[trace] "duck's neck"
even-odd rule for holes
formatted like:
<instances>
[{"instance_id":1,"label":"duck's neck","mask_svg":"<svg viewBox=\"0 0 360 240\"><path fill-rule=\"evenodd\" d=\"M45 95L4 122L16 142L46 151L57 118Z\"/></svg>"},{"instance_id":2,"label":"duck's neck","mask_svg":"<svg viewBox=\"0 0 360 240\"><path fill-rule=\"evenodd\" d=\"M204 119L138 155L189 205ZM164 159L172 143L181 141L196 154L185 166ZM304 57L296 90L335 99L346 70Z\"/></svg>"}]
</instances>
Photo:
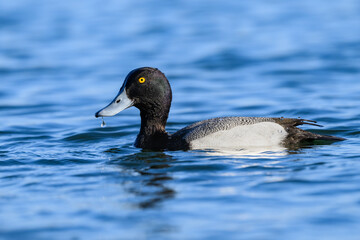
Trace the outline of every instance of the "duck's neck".
<instances>
[{"instance_id":1,"label":"duck's neck","mask_svg":"<svg viewBox=\"0 0 360 240\"><path fill-rule=\"evenodd\" d=\"M139 133L135 142L135 146L146 149L159 150L166 149L168 141L168 134L165 130L165 126L167 121L168 116L168 112L150 111L152 112L146 111L140 111L141 119L141 128Z\"/></svg>"}]
</instances>

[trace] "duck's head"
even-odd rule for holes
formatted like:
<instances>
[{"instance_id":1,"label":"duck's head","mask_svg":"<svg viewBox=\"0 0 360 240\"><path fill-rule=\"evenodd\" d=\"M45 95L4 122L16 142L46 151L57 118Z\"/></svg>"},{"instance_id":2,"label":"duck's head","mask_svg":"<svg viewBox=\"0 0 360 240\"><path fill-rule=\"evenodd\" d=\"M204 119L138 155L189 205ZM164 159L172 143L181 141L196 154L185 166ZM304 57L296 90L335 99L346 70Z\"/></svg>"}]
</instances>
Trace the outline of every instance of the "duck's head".
<instances>
[{"instance_id":1,"label":"duck's head","mask_svg":"<svg viewBox=\"0 0 360 240\"><path fill-rule=\"evenodd\" d=\"M122 111L132 106L136 107L141 111L141 115L152 116L152 117L157 116L163 119L164 117L166 122L171 103L172 95L170 85L164 74L159 69L148 67L133 69L127 76L119 92L111 103L96 113L94 117L106 117L113 116Z\"/></svg>"}]
</instances>

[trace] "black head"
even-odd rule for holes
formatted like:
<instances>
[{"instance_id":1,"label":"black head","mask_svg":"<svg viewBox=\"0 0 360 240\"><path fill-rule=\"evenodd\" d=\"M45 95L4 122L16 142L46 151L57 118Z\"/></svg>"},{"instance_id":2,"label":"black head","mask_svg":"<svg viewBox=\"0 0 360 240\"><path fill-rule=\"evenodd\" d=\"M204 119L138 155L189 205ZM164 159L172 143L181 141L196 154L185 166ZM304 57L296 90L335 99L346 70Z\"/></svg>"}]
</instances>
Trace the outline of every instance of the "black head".
<instances>
[{"instance_id":1,"label":"black head","mask_svg":"<svg viewBox=\"0 0 360 240\"><path fill-rule=\"evenodd\" d=\"M170 85L167 79L163 73L155 68L145 67L143 68L139 68L132 71L128 74L124 83L127 95L134 103L133 105L142 111L148 112L153 108L160 108L169 109L171 104L172 96Z\"/></svg>"},{"instance_id":2,"label":"black head","mask_svg":"<svg viewBox=\"0 0 360 240\"><path fill-rule=\"evenodd\" d=\"M95 115L96 117L113 116L123 110L132 106L137 107L141 112L141 116L145 115L149 118L156 118L167 119L172 99L172 94L169 82L163 73L159 69L148 67L133 69L127 76L118 94L112 102L107 106L99 111Z\"/></svg>"}]
</instances>

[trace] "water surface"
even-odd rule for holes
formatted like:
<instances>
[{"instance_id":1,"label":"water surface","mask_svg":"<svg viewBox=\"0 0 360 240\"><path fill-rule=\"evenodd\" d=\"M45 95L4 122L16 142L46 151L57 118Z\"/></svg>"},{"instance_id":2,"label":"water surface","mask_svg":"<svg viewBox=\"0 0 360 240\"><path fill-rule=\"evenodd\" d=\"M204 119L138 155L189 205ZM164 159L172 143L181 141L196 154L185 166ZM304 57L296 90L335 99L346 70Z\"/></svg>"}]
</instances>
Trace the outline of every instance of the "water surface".
<instances>
[{"instance_id":1,"label":"water surface","mask_svg":"<svg viewBox=\"0 0 360 240\"><path fill-rule=\"evenodd\" d=\"M333 1L170 1L72 1L19 0L0 2L0 207L0 239L285 239L357 239L360 234L360 146L358 141L360 124L360 2L355 0ZM101 119L94 119L94 113L113 99L127 73L135 67L150 66L160 68L169 79L173 89L173 102L167 130L173 132L195 121L222 116L256 116L299 117L316 120L325 127L303 127L314 132L344 137L348 140L330 145L318 145L293 151L260 152L173 151L157 152L145 151L132 147L140 125L139 111L135 108L126 110L114 118L106 118L106 128L100 128Z\"/></svg>"}]
</instances>

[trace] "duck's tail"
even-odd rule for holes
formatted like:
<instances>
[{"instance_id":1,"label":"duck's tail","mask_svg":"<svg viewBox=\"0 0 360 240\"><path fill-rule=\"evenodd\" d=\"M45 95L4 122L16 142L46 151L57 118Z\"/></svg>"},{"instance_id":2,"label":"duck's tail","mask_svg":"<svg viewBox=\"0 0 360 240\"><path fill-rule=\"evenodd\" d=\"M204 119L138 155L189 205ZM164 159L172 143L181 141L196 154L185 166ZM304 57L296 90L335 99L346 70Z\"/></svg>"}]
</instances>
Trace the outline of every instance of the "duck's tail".
<instances>
[{"instance_id":1,"label":"duck's tail","mask_svg":"<svg viewBox=\"0 0 360 240\"><path fill-rule=\"evenodd\" d=\"M347 139L339 137L328 135L324 135L313 133L311 133L310 137L309 135L309 140L316 140L333 141L342 141Z\"/></svg>"},{"instance_id":2,"label":"duck's tail","mask_svg":"<svg viewBox=\"0 0 360 240\"><path fill-rule=\"evenodd\" d=\"M325 135L314 133L298 128L297 126L302 125L310 125L319 127L323 127L320 125L316 124L316 121L309 120L303 119L282 118L278 118L274 120L281 125L287 130L288 134L287 138L285 142L285 145L291 147L291 146L295 146L298 144L314 144L314 142L322 141L329 142L333 142L346 140L345 138L337 137L335 136Z\"/></svg>"}]
</instances>

